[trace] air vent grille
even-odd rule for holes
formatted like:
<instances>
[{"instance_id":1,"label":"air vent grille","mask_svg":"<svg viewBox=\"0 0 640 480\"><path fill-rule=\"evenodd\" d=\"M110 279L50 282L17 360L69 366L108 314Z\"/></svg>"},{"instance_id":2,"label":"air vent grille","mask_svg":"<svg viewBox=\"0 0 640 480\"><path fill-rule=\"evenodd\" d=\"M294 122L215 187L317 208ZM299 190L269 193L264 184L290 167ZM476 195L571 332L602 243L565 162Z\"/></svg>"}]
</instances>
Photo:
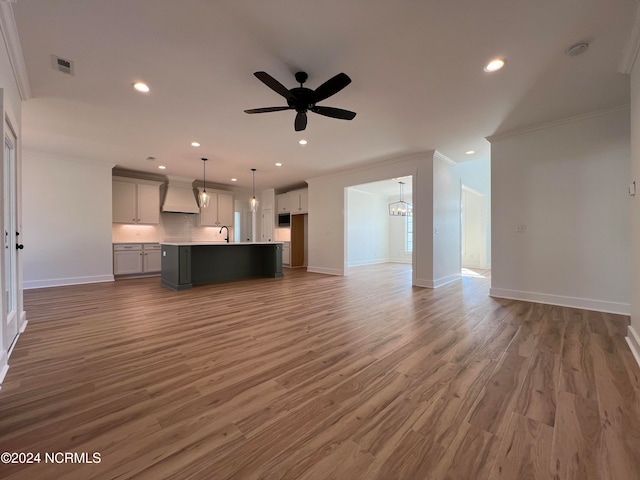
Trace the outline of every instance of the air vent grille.
<instances>
[{"instance_id":1,"label":"air vent grille","mask_svg":"<svg viewBox=\"0 0 640 480\"><path fill-rule=\"evenodd\" d=\"M74 66L73 61L52 55L52 61L54 69L66 74L70 75L74 75Z\"/></svg>"}]
</instances>

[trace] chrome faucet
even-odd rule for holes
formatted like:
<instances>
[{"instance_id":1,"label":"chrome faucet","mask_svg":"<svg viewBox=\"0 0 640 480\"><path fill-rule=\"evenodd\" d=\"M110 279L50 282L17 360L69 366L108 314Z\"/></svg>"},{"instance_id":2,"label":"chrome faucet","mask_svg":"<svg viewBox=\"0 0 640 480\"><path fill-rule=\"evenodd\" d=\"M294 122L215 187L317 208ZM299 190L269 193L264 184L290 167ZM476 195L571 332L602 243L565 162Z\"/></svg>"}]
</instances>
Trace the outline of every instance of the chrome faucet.
<instances>
[{"instance_id":1,"label":"chrome faucet","mask_svg":"<svg viewBox=\"0 0 640 480\"><path fill-rule=\"evenodd\" d=\"M226 237L225 239L226 243L229 243L229 230L227 226L222 226L220 229L219 233L221 234L223 229L226 229Z\"/></svg>"}]
</instances>

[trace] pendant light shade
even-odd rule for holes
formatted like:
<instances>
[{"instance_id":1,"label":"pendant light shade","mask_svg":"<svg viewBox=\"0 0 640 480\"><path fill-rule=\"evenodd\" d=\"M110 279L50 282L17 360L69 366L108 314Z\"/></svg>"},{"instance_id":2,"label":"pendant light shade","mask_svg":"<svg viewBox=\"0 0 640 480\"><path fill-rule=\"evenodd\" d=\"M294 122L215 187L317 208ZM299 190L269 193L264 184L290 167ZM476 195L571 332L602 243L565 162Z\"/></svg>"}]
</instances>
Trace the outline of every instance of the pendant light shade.
<instances>
[{"instance_id":1,"label":"pendant light shade","mask_svg":"<svg viewBox=\"0 0 640 480\"><path fill-rule=\"evenodd\" d=\"M252 196L250 200L250 211L253 212L257 212L258 202L255 195L255 174L256 170L257 169L253 168L251 169L252 173L253 184L252 191Z\"/></svg>"},{"instance_id":2,"label":"pendant light shade","mask_svg":"<svg viewBox=\"0 0 640 480\"><path fill-rule=\"evenodd\" d=\"M404 182L398 182L400 185L400 200L396 202L390 203L388 207L390 216L412 216L412 205L404 201L403 196L403 188Z\"/></svg>"},{"instance_id":3,"label":"pendant light shade","mask_svg":"<svg viewBox=\"0 0 640 480\"><path fill-rule=\"evenodd\" d=\"M200 208L205 208L209 207L210 195L206 191L206 164L207 158L202 158L203 164L203 191L200 192L198 196L198 201Z\"/></svg>"}]
</instances>

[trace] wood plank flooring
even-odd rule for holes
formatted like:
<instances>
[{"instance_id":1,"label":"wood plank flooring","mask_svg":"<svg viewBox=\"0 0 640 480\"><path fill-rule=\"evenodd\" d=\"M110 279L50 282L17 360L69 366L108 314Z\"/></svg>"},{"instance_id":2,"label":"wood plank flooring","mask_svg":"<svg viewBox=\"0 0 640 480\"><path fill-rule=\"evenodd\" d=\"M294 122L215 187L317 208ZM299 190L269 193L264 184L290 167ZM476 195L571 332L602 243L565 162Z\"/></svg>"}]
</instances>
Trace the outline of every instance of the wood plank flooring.
<instances>
[{"instance_id":1,"label":"wood plank flooring","mask_svg":"<svg viewBox=\"0 0 640 480\"><path fill-rule=\"evenodd\" d=\"M41 464L0 464L0 479L234 479L438 480L527 479L631 480L640 478L640 371L624 339L628 317L488 297L489 278L471 277L435 290L412 287L409 265L388 264L354 268L346 278L286 270L284 279L251 280L174 292L160 287L158 277L26 291L25 302L29 324L11 356L11 367L0 392L0 451L41 453ZM100 463L44 463L45 452L100 453Z\"/></svg>"}]
</instances>

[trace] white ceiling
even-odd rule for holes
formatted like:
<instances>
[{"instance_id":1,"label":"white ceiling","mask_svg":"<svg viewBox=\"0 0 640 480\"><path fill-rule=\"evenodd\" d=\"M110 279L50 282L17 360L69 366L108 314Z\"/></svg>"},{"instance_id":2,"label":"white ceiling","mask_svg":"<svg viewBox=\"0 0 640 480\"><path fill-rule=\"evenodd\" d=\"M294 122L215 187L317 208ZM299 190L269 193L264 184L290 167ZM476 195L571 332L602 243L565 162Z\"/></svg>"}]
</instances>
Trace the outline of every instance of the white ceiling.
<instances>
[{"instance_id":1,"label":"white ceiling","mask_svg":"<svg viewBox=\"0 0 640 480\"><path fill-rule=\"evenodd\" d=\"M23 148L109 162L129 169L202 179L202 157L208 157L207 181L231 185L230 177L238 177L238 186L251 187L250 168L257 167L256 182L259 188L296 186L308 178L390 156L435 149L456 161L490 156L486 136L629 102L629 78L617 69L635 12L638 0L397 0L323 0L217 0L17 0L14 10L33 97L23 104ZM354 121L337 120L310 113L306 132L293 132L294 111L247 115L243 109L283 105L286 101L253 76L258 69L266 71L290 89L297 86L293 74L300 69L310 74L306 86L313 89L340 71L349 74L353 83L320 104L357 111ZM70 77L52 69L51 54L73 60L76 74ZM481 67L495 55L508 58L504 70L487 75ZM574 58L565 55L566 48L581 40L591 43L587 52ZM152 88L150 94L139 94L130 85L142 79ZM310 141L304 148L297 143L301 137ZM192 139L201 142L201 148L190 147ZM164 173L157 169L158 163L168 166Z\"/></svg>"}]
</instances>

